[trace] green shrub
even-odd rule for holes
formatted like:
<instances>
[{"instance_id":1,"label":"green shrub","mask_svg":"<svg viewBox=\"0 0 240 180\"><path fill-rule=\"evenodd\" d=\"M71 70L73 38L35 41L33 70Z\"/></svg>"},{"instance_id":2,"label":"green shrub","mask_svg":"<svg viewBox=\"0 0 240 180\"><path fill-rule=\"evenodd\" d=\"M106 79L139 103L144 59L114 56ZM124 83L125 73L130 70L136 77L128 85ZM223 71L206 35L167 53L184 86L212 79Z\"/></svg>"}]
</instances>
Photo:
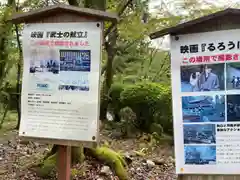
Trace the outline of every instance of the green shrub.
<instances>
[{"instance_id":1,"label":"green shrub","mask_svg":"<svg viewBox=\"0 0 240 180\"><path fill-rule=\"evenodd\" d=\"M163 128L160 124L154 123L152 123L150 127L150 133L156 133L161 136L163 132Z\"/></svg>"},{"instance_id":2,"label":"green shrub","mask_svg":"<svg viewBox=\"0 0 240 180\"><path fill-rule=\"evenodd\" d=\"M118 122L121 120L120 113L119 115L121 108L122 110L123 106L120 100L120 95L126 85L119 83L114 83L116 84L112 84L110 89L109 92L110 101L110 105L109 105L113 111L114 116L114 120Z\"/></svg>"},{"instance_id":3,"label":"green shrub","mask_svg":"<svg viewBox=\"0 0 240 180\"><path fill-rule=\"evenodd\" d=\"M155 122L159 124L164 128L172 126L171 107L171 94L169 86L148 82L140 83L126 87L124 89L120 95L120 98L122 106L125 107L127 106L131 108L136 115L137 118L136 123L139 128L144 131L150 132L151 124Z\"/></svg>"},{"instance_id":4,"label":"green shrub","mask_svg":"<svg viewBox=\"0 0 240 180\"><path fill-rule=\"evenodd\" d=\"M127 121L132 121L136 120L136 115L132 110L130 107L125 107L121 109L120 112L121 119Z\"/></svg>"},{"instance_id":5,"label":"green shrub","mask_svg":"<svg viewBox=\"0 0 240 180\"><path fill-rule=\"evenodd\" d=\"M13 85L8 85L5 90L10 96L8 97L10 97L6 102L5 100L4 104L9 104L9 105L8 109L11 110L16 110L17 108L17 97L16 95L12 95L16 93L16 87L12 86Z\"/></svg>"}]
</instances>

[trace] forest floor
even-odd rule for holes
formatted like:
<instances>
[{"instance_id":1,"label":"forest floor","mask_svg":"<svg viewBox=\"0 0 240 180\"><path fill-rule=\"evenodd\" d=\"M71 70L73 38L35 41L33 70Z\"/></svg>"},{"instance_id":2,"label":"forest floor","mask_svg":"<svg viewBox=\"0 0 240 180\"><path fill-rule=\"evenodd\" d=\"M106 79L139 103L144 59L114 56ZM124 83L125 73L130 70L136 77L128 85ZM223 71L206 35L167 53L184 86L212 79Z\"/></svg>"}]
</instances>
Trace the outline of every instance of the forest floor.
<instances>
[{"instance_id":1,"label":"forest floor","mask_svg":"<svg viewBox=\"0 0 240 180\"><path fill-rule=\"evenodd\" d=\"M113 139L108 136L109 132L101 132L101 142L105 144L108 143L109 147L131 158L131 164L129 164L128 169L129 175L131 180L175 180L176 178L174 166L173 148L168 145L160 145L154 146L142 139ZM38 177L31 167L35 163L39 161L51 148L49 145L41 144L34 142L23 141L18 138L17 131L13 129L16 125L15 121L10 121L3 124L4 125L0 132L0 180L43 180L43 178ZM103 164L97 163L93 160L88 159L83 164L74 166L74 169L84 173L78 173L72 179L81 180L81 179L88 180L106 180L114 179L114 173L110 170L106 171L107 167ZM54 176L45 179L56 179Z\"/></svg>"}]
</instances>

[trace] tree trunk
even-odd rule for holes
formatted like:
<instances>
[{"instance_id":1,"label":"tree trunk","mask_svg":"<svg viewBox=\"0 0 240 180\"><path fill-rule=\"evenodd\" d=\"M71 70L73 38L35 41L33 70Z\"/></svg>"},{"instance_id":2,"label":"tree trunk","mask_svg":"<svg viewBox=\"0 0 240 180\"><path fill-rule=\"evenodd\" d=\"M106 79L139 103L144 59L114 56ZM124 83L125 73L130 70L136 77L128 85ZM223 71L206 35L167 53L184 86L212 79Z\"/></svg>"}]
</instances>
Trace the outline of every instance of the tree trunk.
<instances>
[{"instance_id":1,"label":"tree trunk","mask_svg":"<svg viewBox=\"0 0 240 180\"><path fill-rule=\"evenodd\" d=\"M1 79L2 81L6 74L5 72L5 68L7 63L6 63L8 55L8 53L6 53L6 47L7 39L11 31L12 26L9 21L8 23L7 20L9 17L11 11L14 10L15 10L15 0L8 0L8 2L7 6L4 10L2 17L1 22L3 22L3 24L1 24L1 28L0 35L1 33L0 42L0 60L4 62L0 62L0 81ZM2 83L1 81L0 83Z\"/></svg>"},{"instance_id":2,"label":"tree trunk","mask_svg":"<svg viewBox=\"0 0 240 180\"><path fill-rule=\"evenodd\" d=\"M20 125L21 115L21 95L20 97L21 93L21 72L22 58L23 60L22 53L22 48L20 40L19 33L18 25L15 25L15 30L17 38L17 42L19 51L19 60L17 68L17 81L16 90L17 96L16 94L17 98L16 97L17 101L17 108L18 118L18 122L16 128L17 129L19 129ZM16 10L17 12L17 7Z\"/></svg>"},{"instance_id":3,"label":"tree trunk","mask_svg":"<svg viewBox=\"0 0 240 180\"><path fill-rule=\"evenodd\" d=\"M104 120L108 119L106 117L109 101L109 99L108 94L112 84L113 76L112 68L113 62L116 52L117 31L117 28L115 28L109 35L109 42L105 42L105 46L107 53L107 59L106 68L105 77L103 85L103 94L104 98L102 98L102 100L100 108L100 119L104 121Z\"/></svg>"}]
</instances>

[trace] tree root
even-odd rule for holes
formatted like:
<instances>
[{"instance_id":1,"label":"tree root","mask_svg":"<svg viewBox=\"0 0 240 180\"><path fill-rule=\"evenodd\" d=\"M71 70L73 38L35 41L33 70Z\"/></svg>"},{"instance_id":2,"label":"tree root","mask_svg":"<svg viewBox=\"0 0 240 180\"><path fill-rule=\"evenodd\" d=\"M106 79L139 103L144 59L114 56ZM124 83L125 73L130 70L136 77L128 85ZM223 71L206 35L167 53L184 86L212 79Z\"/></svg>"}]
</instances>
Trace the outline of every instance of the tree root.
<instances>
[{"instance_id":1,"label":"tree root","mask_svg":"<svg viewBox=\"0 0 240 180\"><path fill-rule=\"evenodd\" d=\"M123 157L118 153L106 147L89 148L83 147L72 147L72 163L74 164L83 162L85 156L94 158L101 162L106 164L110 166L115 173L119 178L121 180L128 180L128 174L126 170L127 165ZM36 172L41 177L47 177L56 168L56 163L57 157L56 159L57 146L54 145L51 152L46 156Z\"/></svg>"},{"instance_id":2,"label":"tree root","mask_svg":"<svg viewBox=\"0 0 240 180\"><path fill-rule=\"evenodd\" d=\"M115 173L119 178L121 180L128 180L128 175L126 169L125 169L127 165L123 157L119 154L111 149L110 149L106 147L98 147L100 148L92 149L87 148L86 147L85 152L87 156L88 154L92 157L93 157L102 162L105 163L110 166Z\"/></svg>"},{"instance_id":3,"label":"tree root","mask_svg":"<svg viewBox=\"0 0 240 180\"><path fill-rule=\"evenodd\" d=\"M55 154L50 156L42 162L36 170L37 175L44 178L51 176L51 171L52 173L55 168L56 168L57 154Z\"/></svg>"}]
</instances>

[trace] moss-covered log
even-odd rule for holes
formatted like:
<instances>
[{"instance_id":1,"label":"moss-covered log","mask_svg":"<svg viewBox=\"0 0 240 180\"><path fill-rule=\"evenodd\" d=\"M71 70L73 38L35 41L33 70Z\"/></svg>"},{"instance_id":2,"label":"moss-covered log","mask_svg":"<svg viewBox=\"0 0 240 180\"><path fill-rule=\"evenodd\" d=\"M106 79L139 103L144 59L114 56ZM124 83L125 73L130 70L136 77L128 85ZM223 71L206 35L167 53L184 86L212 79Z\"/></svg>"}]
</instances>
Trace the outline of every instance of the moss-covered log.
<instances>
[{"instance_id":1,"label":"moss-covered log","mask_svg":"<svg viewBox=\"0 0 240 180\"><path fill-rule=\"evenodd\" d=\"M72 150L72 163L74 164L83 162L85 156L91 157L97 159L97 160L110 166L115 173L119 178L121 180L128 180L128 175L126 169L127 164L126 163L123 157L118 153L106 147L97 147L96 149L92 148L80 147L73 147ZM44 160L40 165L36 172L41 177L47 177L55 169L56 165L56 158L57 146L54 146L53 149L54 154L50 155L49 153L47 156Z\"/></svg>"}]
</instances>

